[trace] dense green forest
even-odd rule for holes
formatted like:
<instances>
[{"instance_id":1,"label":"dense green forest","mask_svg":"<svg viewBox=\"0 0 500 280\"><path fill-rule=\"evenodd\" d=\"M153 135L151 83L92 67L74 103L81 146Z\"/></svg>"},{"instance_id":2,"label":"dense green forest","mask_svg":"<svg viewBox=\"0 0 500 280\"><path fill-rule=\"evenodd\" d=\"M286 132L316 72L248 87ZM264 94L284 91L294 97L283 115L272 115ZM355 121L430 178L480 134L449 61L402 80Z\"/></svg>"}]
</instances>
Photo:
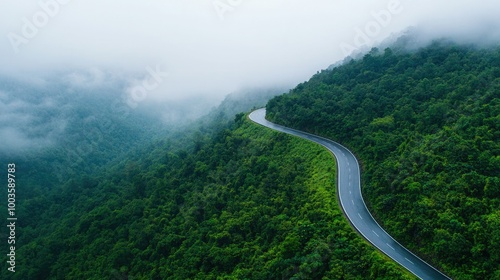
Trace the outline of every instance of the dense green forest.
<instances>
[{"instance_id":1,"label":"dense green forest","mask_svg":"<svg viewBox=\"0 0 500 280\"><path fill-rule=\"evenodd\" d=\"M415 51L409 51L399 48L381 50L375 49L360 59L347 61L341 66L319 73L286 94L272 99L267 106L268 118L275 122L325 136L343 143L352 149L359 158L362 165L363 194L378 221L399 241L455 279L500 279L500 48L479 48L458 45L442 40Z\"/></svg>"},{"instance_id":2,"label":"dense green forest","mask_svg":"<svg viewBox=\"0 0 500 280\"><path fill-rule=\"evenodd\" d=\"M6 269L2 269L2 278L25 279L368 279L415 279L410 274L368 244L352 230L339 208L335 193L335 161L327 151L317 145L267 129L252 123L241 113L233 123L196 147L194 151L174 150L161 144L136 160L128 160L109 168L105 174L71 179L54 191L23 202L18 212L20 224L17 272L13 275L7 275Z\"/></svg>"}]
</instances>

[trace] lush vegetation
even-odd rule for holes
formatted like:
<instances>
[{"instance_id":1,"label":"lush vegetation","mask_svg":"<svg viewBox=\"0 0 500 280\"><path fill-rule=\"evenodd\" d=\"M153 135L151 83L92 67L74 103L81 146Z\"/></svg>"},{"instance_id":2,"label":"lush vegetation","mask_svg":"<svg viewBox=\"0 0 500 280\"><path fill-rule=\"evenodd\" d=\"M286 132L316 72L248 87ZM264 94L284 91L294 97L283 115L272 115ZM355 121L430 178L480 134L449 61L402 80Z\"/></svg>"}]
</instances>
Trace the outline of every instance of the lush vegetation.
<instances>
[{"instance_id":1,"label":"lush vegetation","mask_svg":"<svg viewBox=\"0 0 500 280\"><path fill-rule=\"evenodd\" d=\"M329 153L317 145L272 131L251 123L240 113L231 127L221 131L189 153L184 150L174 151L161 144L134 161L128 160L109 168L105 174L71 179L56 190L23 202L19 210L20 222L17 272L12 279L323 279L413 279L407 272L367 244L347 223L338 206L335 194L335 162ZM11 277L3 268L1 277Z\"/></svg>"},{"instance_id":2,"label":"lush vegetation","mask_svg":"<svg viewBox=\"0 0 500 280\"><path fill-rule=\"evenodd\" d=\"M317 74L309 81L299 85L289 93L272 99L267 105L268 117L275 122L326 136L346 144L357 154L363 166L364 196L381 224L398 240L455 279L500 279L500 53L500 49L481 49L456 45L441 41L413 52L397 49L373 50L360 59L347 62L343 65Z\"/></svg>"}]
</instances>

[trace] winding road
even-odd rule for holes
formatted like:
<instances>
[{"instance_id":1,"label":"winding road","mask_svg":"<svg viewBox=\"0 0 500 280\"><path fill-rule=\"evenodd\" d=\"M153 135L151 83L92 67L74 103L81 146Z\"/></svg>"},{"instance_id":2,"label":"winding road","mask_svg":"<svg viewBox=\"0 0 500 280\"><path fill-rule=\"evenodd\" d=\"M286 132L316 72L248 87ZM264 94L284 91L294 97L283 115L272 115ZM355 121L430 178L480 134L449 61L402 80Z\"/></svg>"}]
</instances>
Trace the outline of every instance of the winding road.
<instances>
[{"instance_id":1,"label":"winding road","mask_svg":"<svg viewBox=\"0 0 500 280\"><path fill-rule=\"evenodd\" d=\"M338 168L338 194L342 209L350 222L361 235L378 249L421 279L451 279L412 253L400 244L387 233L375 220L367 208L362 196L361 190L359 165L357 160L353 153L343 146L335 142L325 138L275 124L265 119L266 109L259 109L252 112L248 117L254 122L269 128L306 139L319 144L323 146L333 153L336 159Z\"/></svg>"}]
</instances>

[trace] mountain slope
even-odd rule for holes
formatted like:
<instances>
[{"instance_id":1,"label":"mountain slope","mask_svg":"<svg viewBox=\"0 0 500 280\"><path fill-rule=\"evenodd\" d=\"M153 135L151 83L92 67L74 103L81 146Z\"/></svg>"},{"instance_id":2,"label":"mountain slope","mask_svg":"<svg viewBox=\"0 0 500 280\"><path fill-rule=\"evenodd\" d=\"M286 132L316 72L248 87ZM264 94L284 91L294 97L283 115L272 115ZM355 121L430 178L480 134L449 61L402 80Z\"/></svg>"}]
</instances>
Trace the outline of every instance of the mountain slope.
<instances>
[{"instance_id":1,"label":"mountain slope","mask_svg":"<svg viewBox=\"0 0 500 280\"><path fill-rule=\"evenodd\" d=\"M357 154L363 166L364 195L380 223L399 241L456 279L494 279L500 277L498 242L500 236L498 215L500 210L499 190L500 158L500 49L477 49L441 41L414 52L408 52L399 49L373 50L361 59L349 62L332 70L319 73L287 94L272 99L267 106L269 118L274 122L329 137L347 145Z\"/></svg>"},{"instance_id":2,"label":"mountain slope","mask_svg":"<svg viewBox=\"0 0 500 280\"><path fill-rule=\"evenodd\" d=\"M350 227L342 215L335 197L335 162L329 153L314 144L263 129L240 116L234 127L218 133L193 153L170 151L164 147L157 147L139 160L109 169L107 174L97 177L86 177L81 180L69 180L58 192L24 202L23 208L42 213L38 221L31 221L26 216L19 232L19 240L23 240L18 250L19 259L18 270L12 279L289 279L293 277L303 279L374 279L414 279L406 272L362 240ZM2 269L2 277L12 276Z\"/></svg>"}]
</instances>

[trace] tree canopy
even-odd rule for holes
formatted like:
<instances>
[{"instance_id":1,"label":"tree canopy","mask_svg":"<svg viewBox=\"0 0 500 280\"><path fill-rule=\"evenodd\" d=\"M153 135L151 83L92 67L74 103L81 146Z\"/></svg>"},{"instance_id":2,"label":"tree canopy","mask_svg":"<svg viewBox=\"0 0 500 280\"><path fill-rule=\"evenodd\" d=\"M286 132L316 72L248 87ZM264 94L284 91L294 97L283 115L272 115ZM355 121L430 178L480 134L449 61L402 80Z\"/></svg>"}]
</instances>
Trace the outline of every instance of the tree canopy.
<instances>
[{"instance_id":1,"label":"tree canopy","mask_svg":"<svg viewBox=\"0 0 500 280\"><path fill-rule=\"evenodd\" d=\"M327 151L317 145L270 130L250 122L240 113L233 124L203 140L193 150L175 149L160 145L137 158L109 166L106 172L97 176L87 175L70 179L54 191L23 201L18 212L22 223L19 231L18 270L12 276L3 268L1 275L10 279L368 279L415 279L409 273L366 243L350 226L343 216L336 199L335 186L335 161Z\"/></svg>"}]
</instances>

